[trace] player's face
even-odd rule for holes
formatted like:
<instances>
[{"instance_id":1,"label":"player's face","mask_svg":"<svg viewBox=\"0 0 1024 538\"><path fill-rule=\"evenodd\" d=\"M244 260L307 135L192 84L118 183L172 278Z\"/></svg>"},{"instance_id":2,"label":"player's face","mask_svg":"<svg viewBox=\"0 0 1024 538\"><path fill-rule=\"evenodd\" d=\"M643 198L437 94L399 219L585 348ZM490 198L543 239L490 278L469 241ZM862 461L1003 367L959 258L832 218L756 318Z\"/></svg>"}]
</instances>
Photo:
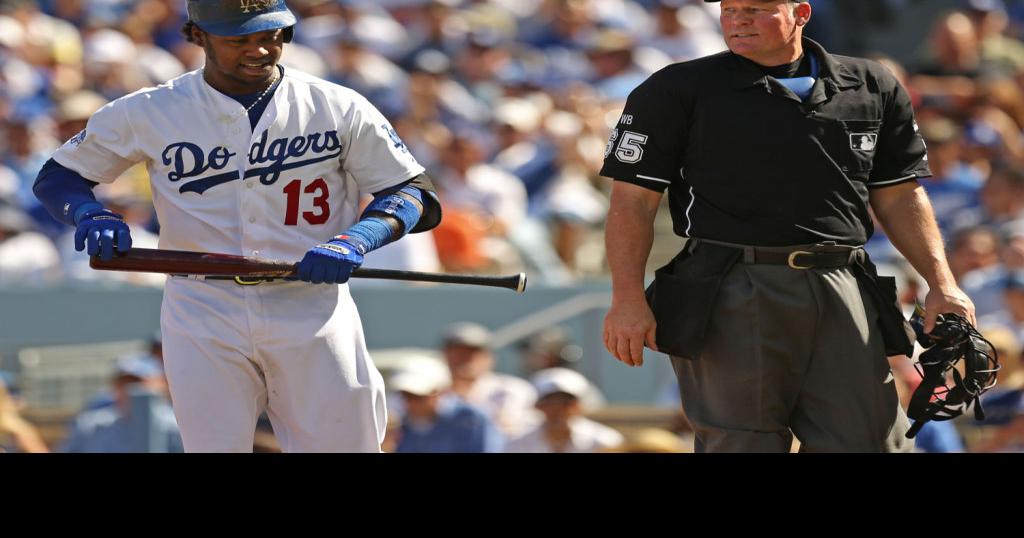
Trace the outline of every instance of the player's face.
<instances>
[{"instance_id":1,"label":"player's face","mask_svg":"<svg viewBox=\"0 0 1024 538\"><path fill-rule=\"evenodd\" d=\"M781 65L794 61L799 57L801 29L810 16L811 10L810 4L806 3L795 4L787 0L722 0L721 5L721 24L728 47L734 53L745 57L762 65L771 66Z\"/></svg>"},{"instance_id":2,"label":"player's face","mask_svg":"<svg viewBox=\"0 0 1024 538\"><path fill-rule=\"evenodd\" d=\"M207 33L203 34L204 40L202 44L206 53L206 75L213 86L229 93L251 93L263 89L272 77L283 50L284 40L284 30L274 30L239 36L218 36Z\"/></svg>"}]
</instances>

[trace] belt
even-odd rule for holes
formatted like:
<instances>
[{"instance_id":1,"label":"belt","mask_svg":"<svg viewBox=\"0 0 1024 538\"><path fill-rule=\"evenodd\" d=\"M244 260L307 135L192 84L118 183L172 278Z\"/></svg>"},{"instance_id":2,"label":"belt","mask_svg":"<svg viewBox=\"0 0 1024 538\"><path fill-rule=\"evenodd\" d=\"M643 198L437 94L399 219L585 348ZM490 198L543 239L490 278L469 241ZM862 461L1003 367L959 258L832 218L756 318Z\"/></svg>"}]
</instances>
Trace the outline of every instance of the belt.
<instances>
[{"instance_id":1,"label":"belt","mask_svg":"<svg viewBox=\"0 0 1024 538\"><path fill-rule=\"evenodd\" d=\"M757 264L785 265L795 269L830 268L848 266L863 261L866 255L862 247L838 245L831 243L825 243L788 247L765 247L738 245L703 239L690 238L685 249L692 254L699 246L703 245L742 251L741 263Z\"/></svg>"},{"instance_id":2,"label":"belt","mask_svg":"<svg viewBox=\"0 0 1024 538\"><path fill-rule=\"evenodd\" d=\"M201 281L210 280L215 280L232 281L239 285L258 285L267 282L272 282L276 280L294 280L294 279L278 277L253 277L209 275L171 274L169 276Z\"/></svg>"}]
</instances>

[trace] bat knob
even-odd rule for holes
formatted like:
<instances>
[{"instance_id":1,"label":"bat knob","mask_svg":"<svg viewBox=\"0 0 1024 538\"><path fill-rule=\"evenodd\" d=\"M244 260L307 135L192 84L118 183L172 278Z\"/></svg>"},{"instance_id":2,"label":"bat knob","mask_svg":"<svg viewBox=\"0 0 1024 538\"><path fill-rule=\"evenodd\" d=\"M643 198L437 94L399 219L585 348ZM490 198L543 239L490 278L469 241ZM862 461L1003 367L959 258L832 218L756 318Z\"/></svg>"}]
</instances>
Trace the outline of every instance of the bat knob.
<instances>
[{"instance_id":1,"label":"bat knob","mask_svg":"<svg viewBox=\"0 0 1024 538\"><path fill-rule=\"evenodd\" d=\"M522 272L518 274L518 282L515 291L518 293L524 293L527 283L527 274Z\"/></svg>"}]
</instances>

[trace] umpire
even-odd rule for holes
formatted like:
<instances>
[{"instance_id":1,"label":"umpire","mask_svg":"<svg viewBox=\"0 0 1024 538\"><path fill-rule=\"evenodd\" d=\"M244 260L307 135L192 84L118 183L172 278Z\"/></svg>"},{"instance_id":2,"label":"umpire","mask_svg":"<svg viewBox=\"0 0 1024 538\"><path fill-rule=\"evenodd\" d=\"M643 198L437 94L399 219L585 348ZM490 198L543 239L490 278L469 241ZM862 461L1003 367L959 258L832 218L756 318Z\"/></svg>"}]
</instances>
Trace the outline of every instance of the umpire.
<instances>
[{"instance_id":1,"label":"umpire","mask_svg":"<svg viewBox=\"0 0 1024 538\"><path fill-rule=\"evenodd\" d=\"M861 247L874 231L869 205L895 246L928 282L926 332L932 329L937 312L955 312L974 322L974 305L958 287L948 267L930 203L917 179L930 176L925 145L917 130L908 94L884 67L872 61L832 55L801 33L813 13L811 3L799 0L721 0L721 24L730 51L665 68L634 89L611 136L601 174L615 179L605 241L613 280L613 302L604 324L605 347L621 362L640 367L644 346L669 353L679 382L684 410L695 430L697 452L787 452L795 434L804 451L908 452L913 446L904 436L910 424L899 404L886 356L912 352L911 335L896 302L894 279L879 276ZM645 297L644 270L653 239L653 220L666 188L676 234L690 239L673 261L659 270Z\"/></svg>"}]
</instances>

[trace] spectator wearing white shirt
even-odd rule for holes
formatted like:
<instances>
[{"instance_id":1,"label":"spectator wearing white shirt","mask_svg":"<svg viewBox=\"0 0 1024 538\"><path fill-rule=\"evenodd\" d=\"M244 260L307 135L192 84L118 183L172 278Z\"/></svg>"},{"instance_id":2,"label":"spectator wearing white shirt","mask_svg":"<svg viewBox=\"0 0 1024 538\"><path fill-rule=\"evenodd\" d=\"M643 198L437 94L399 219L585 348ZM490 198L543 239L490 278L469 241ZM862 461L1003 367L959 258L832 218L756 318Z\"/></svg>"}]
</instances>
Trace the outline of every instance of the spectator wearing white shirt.
<instances>
[{"instance_id":1,"label":"spectator wearing white shirt","mask_svg":"<svg viewBox=\"0 0 1024 538\"><path fill-rule=\"evenodd\" d=\"M624 441L622 435L616 430L584 417L584 407L582 401L590 389L590 384L584 376L572 370L564 368L550 368L537 373L531 379L538 396L535 406L544 414L544 421L522 436L514 439L507 444L506 452L527 453L586 453L603 451L617 447Z\"/></svg>"}]
</instances>

